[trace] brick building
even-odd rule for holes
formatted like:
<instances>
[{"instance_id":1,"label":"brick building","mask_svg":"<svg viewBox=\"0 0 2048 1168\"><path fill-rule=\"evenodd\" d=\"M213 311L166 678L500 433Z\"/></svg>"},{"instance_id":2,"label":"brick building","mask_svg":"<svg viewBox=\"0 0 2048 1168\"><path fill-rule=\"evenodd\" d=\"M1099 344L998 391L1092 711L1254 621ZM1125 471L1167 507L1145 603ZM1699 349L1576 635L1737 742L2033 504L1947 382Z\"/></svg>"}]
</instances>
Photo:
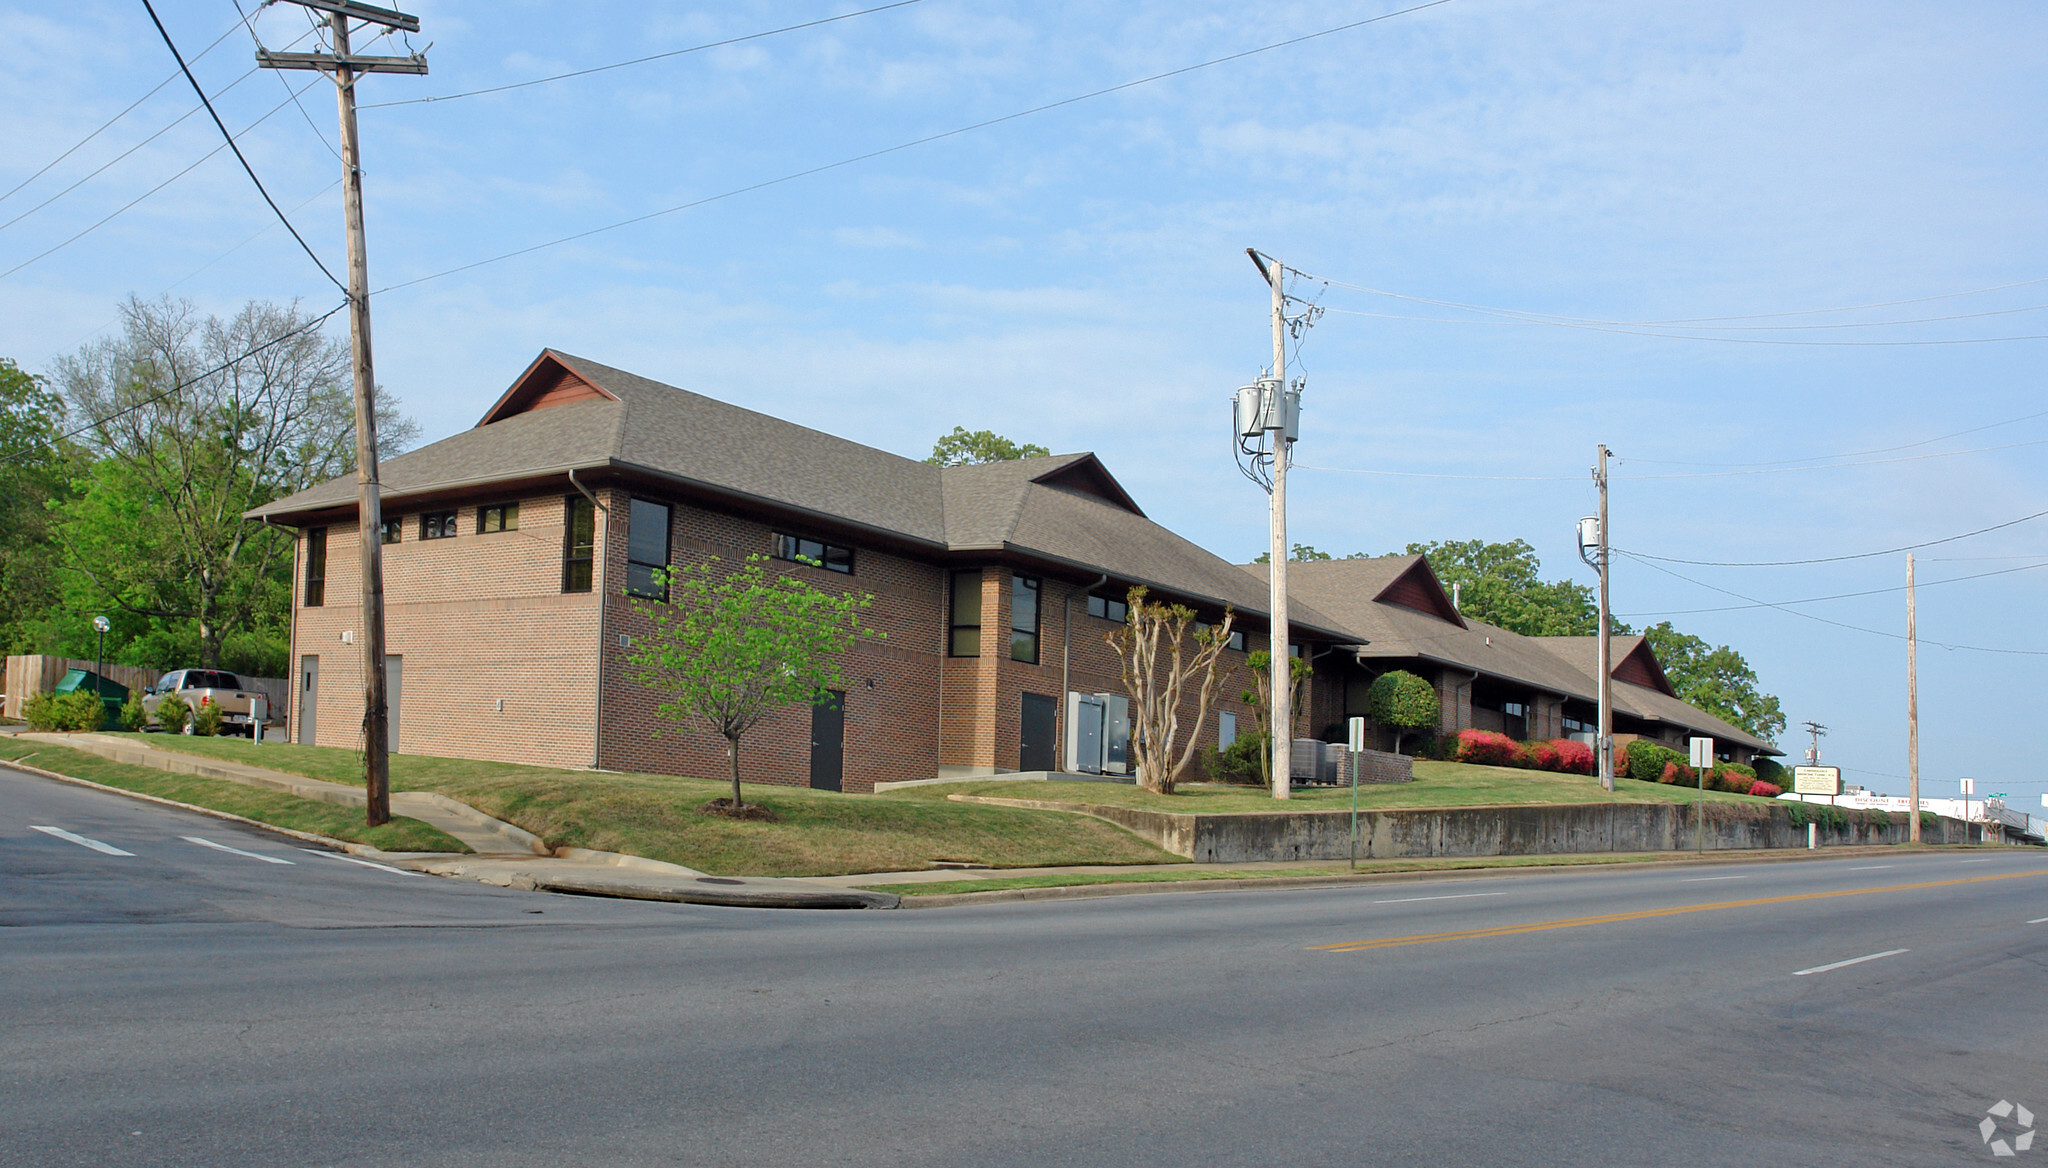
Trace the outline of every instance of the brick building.
<instances>
[{"instance_id":1,"label":"brick building","mask_svg":"<svg viewBox=\"0 0 2048 1168\"><path fill-rule=\"evenodd\" d=\"M1422 676L1436 688L1442 712L1437 729L1444 734L1470 728L1500 732L1521 740L1578 736L1589 742L1597 731L1597 639L1593 637L1529 637L1462 616L1421 555L1395 555L1374 558L1293 563L1289 569L1289 597L1301 599L1348 634L1318 661L1316 697L1310 713L1312 733L1335 740L1337 724L1348 716L1365 714L1365 691L1380 674L1401 668ZM1647 642L1640 636L1616 636L1611 643L1615 737L1618 746L1639 737L1684 750L1690 736L1713 737L1719 757L1737 763L1780 753L1772 745L1680 700ZM1263 584L1266 568L1247 564L1245 571ZM1393 732L1381 728L1383 745L1391 744Z\"/></svg>"},{"instance_id":2,"label":"brick building","mask_svg":"<svg viewBox=\"0 0 2048 1168\"><path fill-rule=\"evenodd\" d=\"M940 469L551 350L542 353L473 429L382 463L387 643L394 750L534 764L721 776L727 767L724 740L704 728L665 721L628 663L660 590L651 573L659 566L769 555L783 573L824 588L872 594L864 622L884 637L860 642L840 664L845 690L829 706L778 710L742 741L744 779L866 792L882 781L1059 768L1066 694L1120 693L1121 669L1107 641L1135 584L1219 623L1228 609L1241 636L1223 655L1225 674L1206 720L1183 708L1182 731L1219 744L1252 722L1238 696L1252 684L1244 657L1265 646L1265 587L1245 572L1152 522L1091 453ZM292 655L297 669L289 723L296 741L347 747L361 742L359 555L355 481L348 476L280 500L251 515L299 529ZM1348 635L1309 606L1298 606L1291 627L1311 655Z\"/></svg>"}]
</instances>

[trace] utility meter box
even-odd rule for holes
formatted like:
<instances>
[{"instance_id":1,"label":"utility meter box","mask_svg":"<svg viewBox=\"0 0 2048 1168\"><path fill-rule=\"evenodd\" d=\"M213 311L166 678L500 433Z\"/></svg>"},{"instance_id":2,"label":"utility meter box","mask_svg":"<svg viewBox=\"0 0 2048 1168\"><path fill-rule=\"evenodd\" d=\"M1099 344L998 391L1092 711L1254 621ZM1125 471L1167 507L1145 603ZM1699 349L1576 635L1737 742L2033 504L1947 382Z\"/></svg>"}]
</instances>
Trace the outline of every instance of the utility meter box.
<instances>
[{"instance_id":1,"label":"utility meter box","mask_svg":"<svg viewBox=\"0 0 2048 1168\"><path fill-rule=\"evenodd\" d=\"M1104 693L1090 694L1070 692L1066 696L1064 747L1065 769L1071 772L1094 774L1129 774L1129 700L1121 695Z\"/></svg>"}]
</instances>

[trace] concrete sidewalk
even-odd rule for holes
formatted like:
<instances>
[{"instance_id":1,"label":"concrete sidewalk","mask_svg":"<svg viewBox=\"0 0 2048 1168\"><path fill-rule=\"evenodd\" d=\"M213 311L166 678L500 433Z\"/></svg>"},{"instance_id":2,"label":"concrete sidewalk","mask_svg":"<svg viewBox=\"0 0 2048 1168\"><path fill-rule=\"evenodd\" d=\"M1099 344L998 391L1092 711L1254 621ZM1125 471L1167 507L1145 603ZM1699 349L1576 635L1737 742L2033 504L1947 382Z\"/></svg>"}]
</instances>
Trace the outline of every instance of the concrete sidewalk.
<instances>
[{"instance_id":1,"label":"concrete sidewalk","mask_svg":"<svg viewBox=\"0 0 2048 1168\"><path fill-rule=\"evenodd\" d=\"M899 899L894 895L816 881L758 877L713 877L682 866L635 856L572 847L550 848L538 837L456 800L429 792L392 792L392 813L420 820L460 840L473 854L384 852L364 845L328 840L329 846L412 870L503 887L736 907L819 908L895 908ZM25 732L13 736L87 752L118 762L255 786L336 805L363 807L367 798L360 788L240 763L207 758L111 735ZM77 783L81 780L32 766L20 768ZM206 814L222 814L206 808L178 804ZM120 794L135 794L99 784L88 784Z\"/></svg>"}]
</instances>

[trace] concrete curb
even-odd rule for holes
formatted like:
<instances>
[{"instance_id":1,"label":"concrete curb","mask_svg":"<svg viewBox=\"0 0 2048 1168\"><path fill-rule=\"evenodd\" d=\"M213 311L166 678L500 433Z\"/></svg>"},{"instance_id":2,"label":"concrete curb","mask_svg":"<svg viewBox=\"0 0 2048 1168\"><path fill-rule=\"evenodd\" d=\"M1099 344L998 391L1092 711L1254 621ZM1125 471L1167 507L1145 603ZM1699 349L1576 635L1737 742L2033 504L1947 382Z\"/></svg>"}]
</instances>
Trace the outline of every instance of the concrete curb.
<instances>
[{"instance_id":1,"label":"concrete curb","mask_svg":"<svg viewBox=\"0 0 2048 1168\"><path fill-rule=\"evenodd\" d=\"M636 856L577 848L564 848L559 856L543 852L529 858L451 853L388 853L374 847L274 825L227 812L78 778L24 763L0 760L0 765L61 782L227 821L417 872L510 888L740 908L889 909L898 907L901 899L893 894L767 878L710 877L680 866Z\"/></svg>"},{"instance_id":2,"label":"concrete curb","mask_svg":"<svg viewBox=\"0 0 2048 1168\"><path fill-rule=\"evenodd\" d=\"M1503 878L1518 875L1636 871L1653 868L1691 868L1753 863L1790 863L1899 854L1891 850L1901 844L1839 847L1788 853L1778 850L1607 862L1455 867L1402 872L1340 873L1318 876L1196 880L1140 881L904 896L899 907L906 909L942 908L1017 902L1091 899L1135 895L1326 888L1365 884L1396 884L1444 878ZM1973 845L1926 845L1930 847L1956 847Z\"/></svg>"},{"instance_id":3,"label":"concrete curb","mask_svg":"<svg viewBox=\"0 0 2048 1168\"><path fill-rule=\"evenodd\" d=\"M402 857L374 847L278 826L231 813L82 779L19 762L0 760L0 766L29 772L46 778L103 792L199 814L247 826L362 857L391 861ZM402 854L411 857L420 853Z\"/></svg>"}]
</instances>

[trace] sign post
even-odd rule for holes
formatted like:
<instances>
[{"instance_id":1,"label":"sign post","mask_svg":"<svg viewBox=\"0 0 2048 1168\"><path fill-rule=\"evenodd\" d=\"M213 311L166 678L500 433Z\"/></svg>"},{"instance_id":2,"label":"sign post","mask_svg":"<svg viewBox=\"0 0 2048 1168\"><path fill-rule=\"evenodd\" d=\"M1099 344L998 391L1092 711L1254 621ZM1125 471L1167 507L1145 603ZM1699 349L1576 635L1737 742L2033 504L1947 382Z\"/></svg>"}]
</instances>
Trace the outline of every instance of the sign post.
<instances>
[{"instance_id":1,"label":"sign post","mask_svg":"<svg viewBox=\"0 0 2048 1168\"><path fill-rule=\"evenodd\" d=\"M1974 794L1974 778L1965 777L1960 780L1961 793L1964 805L1964 823L1970 822L1970 796ZM1966 828L1966 843L1968 837Z\"/></svg>"},{"instance_id":2,"label":"sign post","mask_svg":"<svg viewBox=\"0 0 2048 1168\"><path fill-rule=\"evenodd\" d=\"M1365 719L1361 717L1351 717L1348 721L1348 746L1350 757L1351 805L1351 843L1350 868L1355 871L1359 835L1358 820L1358 772L1364 747Z\"/></svg>"},{"instance_id":3,"label":"sign post","mask_svg":"<svg viewBox=\"0 0 2048 1168\"><path fill-rule=\"evenodd\" d=\"M1695 769L1697 785L1695 809L1696 831L1696 852L1703 854L1703 828L1704 812L1703 803L1704 775L1712 765L1714 757L1714 740L1710 737L1691 737L1689 741L1690 753L1690 765Z\"/></svg>"}]
</instances>

